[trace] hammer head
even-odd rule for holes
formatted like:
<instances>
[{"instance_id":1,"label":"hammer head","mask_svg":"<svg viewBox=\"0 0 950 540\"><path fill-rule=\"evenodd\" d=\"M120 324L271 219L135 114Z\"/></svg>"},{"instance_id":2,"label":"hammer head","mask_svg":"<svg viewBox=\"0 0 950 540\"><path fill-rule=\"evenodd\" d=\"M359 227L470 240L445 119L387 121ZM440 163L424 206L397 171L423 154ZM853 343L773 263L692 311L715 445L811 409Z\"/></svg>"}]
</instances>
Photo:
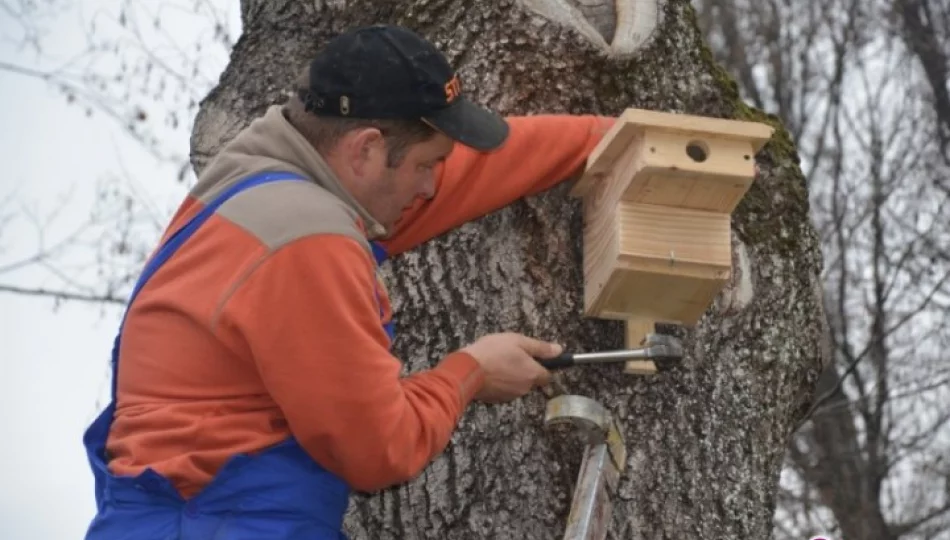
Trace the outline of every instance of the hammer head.
<instances>
[{"instance_id":1,"label":"hammer head","mask_svg":"<svg viewBox=\"0 0 950 540\"><path fill-rule=\"evenodd\" d=\"M627 363L624 371L626 374L647 375L669 371L677 367L684 357L684 351L681 340L674 336L651 333L645 337L643 344L646 360L633 360Z\"/></svg>"},{"instance_id":2,"label":"hammer head","mask_svg":"<svg viewBox=\"0 0 950 540\"><path fill-rule=\"evenodd\" d=\"M663 365L670 366L683 358L684 353L681 341L677 338L673 336L660 334L648 334L645 345L648 357L656 362L658 366Z\"/></svg>"}]
</instances>

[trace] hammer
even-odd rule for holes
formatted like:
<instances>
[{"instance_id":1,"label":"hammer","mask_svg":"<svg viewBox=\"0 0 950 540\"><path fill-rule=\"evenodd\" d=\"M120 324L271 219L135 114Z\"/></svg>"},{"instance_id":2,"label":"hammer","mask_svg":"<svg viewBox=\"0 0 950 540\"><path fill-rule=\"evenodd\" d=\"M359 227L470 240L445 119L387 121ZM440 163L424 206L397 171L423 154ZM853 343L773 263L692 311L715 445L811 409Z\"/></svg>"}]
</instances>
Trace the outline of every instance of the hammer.
<instances>
[{"instance_id":1,"label":"hammer","mask_svg":"<svg viewBox=\"0 0 950 540\"><path fill-rule=\"evenodd\" d=\"M554 358L545 359L535 358L545 369L552 370L581 365L626 362L632 360L652 360L656 371L665 371L672 368L674 364L683 358L683 349L680 341L676 337L660 334L649 334L646 339L646 345L640 348L584 353L563 352Z\"/></svg>"}]
</instances>

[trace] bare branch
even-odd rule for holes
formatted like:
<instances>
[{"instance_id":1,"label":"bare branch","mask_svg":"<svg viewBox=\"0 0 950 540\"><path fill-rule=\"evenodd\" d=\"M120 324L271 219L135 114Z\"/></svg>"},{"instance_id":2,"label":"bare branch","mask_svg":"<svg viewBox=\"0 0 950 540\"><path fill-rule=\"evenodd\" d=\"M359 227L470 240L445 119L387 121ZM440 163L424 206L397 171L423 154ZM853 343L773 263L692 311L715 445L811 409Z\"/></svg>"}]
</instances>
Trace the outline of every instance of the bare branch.
<instances>
[{"instance_id":1,"label":"bare branch","mask_svg":"<svg viewBox=\"0 0 950 540\"><path fill-rule=\"evenodd\" d=\"M920 517L910 522L902 523L895 525L891 527L895 535L900 536L912 533L917 529L925 525L929 522L946 514L950 514L950 501L943 505L934 509Z\"/></svg>"},{"instance_id":2,"label":"bare branch","mask_svg":"<svg viewBox=\"0 0 950 540\"><path fill-rule=\"evenodd\" d=\"M69 300L85 302L97 304L124 304L126 300L111 294L85 294L62 291L49 290L41 288L25 288L13 285L4 284L0 284L0 292L4 292L21 295L47 297L59 300Z\"/></svg>"},{"instance_id":3,"label":"bare branch","mask_svg":"<svg viewBox=\"0 0 950 540\"><path fill-rule=\"evenodd\" d=\"M895 4L900 13L903 24L904 38L922 66L933 95L933 107L936 114L941 151L950 164L950 93L946 82L950 79L950 56L947 52L947 44L941 44L938 39L937 30L933 22L934 17L929 0L901 0ZM944 11L950 11L946 6Z\"/></svg>"}]
</instances>

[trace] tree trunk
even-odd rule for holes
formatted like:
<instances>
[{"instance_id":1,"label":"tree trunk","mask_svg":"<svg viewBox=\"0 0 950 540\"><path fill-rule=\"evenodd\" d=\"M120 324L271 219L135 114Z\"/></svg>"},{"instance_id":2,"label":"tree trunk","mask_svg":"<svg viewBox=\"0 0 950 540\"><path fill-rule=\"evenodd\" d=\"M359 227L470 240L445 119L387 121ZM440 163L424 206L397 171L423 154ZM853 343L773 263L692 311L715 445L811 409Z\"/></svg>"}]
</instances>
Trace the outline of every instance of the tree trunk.
<instances>
[{"instance_id":1,"label":"tree trunk","mask_svg":"<svg viewBox=\"0 0 950 540\"><path fill-rule=\"evenodd\" d=\"M793 443L792 459L801 470L805 480L814 487L821 501L833 514L840 530L840 538L847 540L899 540L882 512L881 486L888 475L887 462L875 462L867 457L870 451L867 447L875 443L880 451L885 446L872 442L861 443L855 411L843 390L838 389L828 400L824 407L812 414L812 424L799 433L799 444ZM816 394L823 395L838 387L842 376L833 365L820 376Z\"/></svg>"},{"instance_id":2,"label":"tree trunk","mask_svg":"<svg viewBox=\"0 0 950 540\"><path fill-rule=\"evenodd\" d=\"M773 122L780 130L758 156L759 177L733 216L734 277L697 327L677 330L689 352L680 370L650 377L620 376L619 367L585 368L557 374L559 390L598 399L621 420L630 456L614 510L610 538L763 538L770 537L776 485L787 441L810 400L825 355L819 280L821 261L817 240L808 217L807 193L794 148L777 122L749 109L738 100L735 86L711 60L687 0L652 2L605 2L602 8L585 1L583 13L569 6L571 0L474 2L419 0L402 2L246 0L241 3L245 30L217 87L202 104L193 138L193 161L198 171L218 148L270 104L281 100L300 67L330 36L351 25L384 22L406 25L431 38L459 69L467 94L503 113L563 112L617 115L627 106ZM582 317L582 218L579 202L568 197L569 183L473 222L387 264L385 273L397 312L396 350L411 372L431 366L443 354L490 332L513 330L560 342L576 352L623 347L623 325ZM580 445L543 430L544 394L536 393L506 406L471 406L447 449L414 482L376 494L355 496L345 525L353 538L494 538L553 539L562 536L580 461Z\"/></svg>"}]
</instances>

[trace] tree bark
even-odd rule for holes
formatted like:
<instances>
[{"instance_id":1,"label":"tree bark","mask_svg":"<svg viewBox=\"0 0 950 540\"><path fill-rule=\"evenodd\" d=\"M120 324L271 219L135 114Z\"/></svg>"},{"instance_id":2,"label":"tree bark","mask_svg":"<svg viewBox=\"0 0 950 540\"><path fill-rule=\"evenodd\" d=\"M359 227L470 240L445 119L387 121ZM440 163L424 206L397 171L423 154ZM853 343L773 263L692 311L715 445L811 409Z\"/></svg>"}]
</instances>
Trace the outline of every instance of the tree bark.
<instances>
[{"instance_id":1,"label":"tree bark","mask_svg":"<svg viewBox=\"0 0 950 540\"><path fill-rule=\"evenodd\" d=\"M587 13L599 13L595 32L570 0L474 2L419 0L405 2L246 0L241 3L245 30L217 87L202 104L193 136L193 163L199 171L216 150L269 105L281 100L300 68L325 40L350 25L385 22L407 25L431 39L460 71L466 93L505 114L545 112L616 114L633 107L772 122L780 130L757 158L760 175L733 217L734 276L697 327L677 330L689 354L680 370L650 377L620 376L619 367L582 368L557 374L556 389L597 399L619 418L628 444L629 460L614 509L610 538L765 538L771 535L776 486L787 441L813 396L813 388L825 359L818 242L808 217L807 191L794 148L779 123L741 104L734 83L711 61L687 0L657 4L661 23L650 33L623 31L619 15L578 0ZM568 197L568 183L470 223L387 264L384 271L397 312L396 351L409 372L429 367L447 352L490 332L513 330L560 342L575 352L623 347L623 325L582 317L582 216L579 202ZM542 429L546 395L535 393L506 406L474 405L468 410L447 449L416 480L381 493L355 496L345 524L352 538L495 538L550 539L562 536L580 461L580 444ZM618 2L628 11L644 3Z\"/></svg>"}]
</instances>

